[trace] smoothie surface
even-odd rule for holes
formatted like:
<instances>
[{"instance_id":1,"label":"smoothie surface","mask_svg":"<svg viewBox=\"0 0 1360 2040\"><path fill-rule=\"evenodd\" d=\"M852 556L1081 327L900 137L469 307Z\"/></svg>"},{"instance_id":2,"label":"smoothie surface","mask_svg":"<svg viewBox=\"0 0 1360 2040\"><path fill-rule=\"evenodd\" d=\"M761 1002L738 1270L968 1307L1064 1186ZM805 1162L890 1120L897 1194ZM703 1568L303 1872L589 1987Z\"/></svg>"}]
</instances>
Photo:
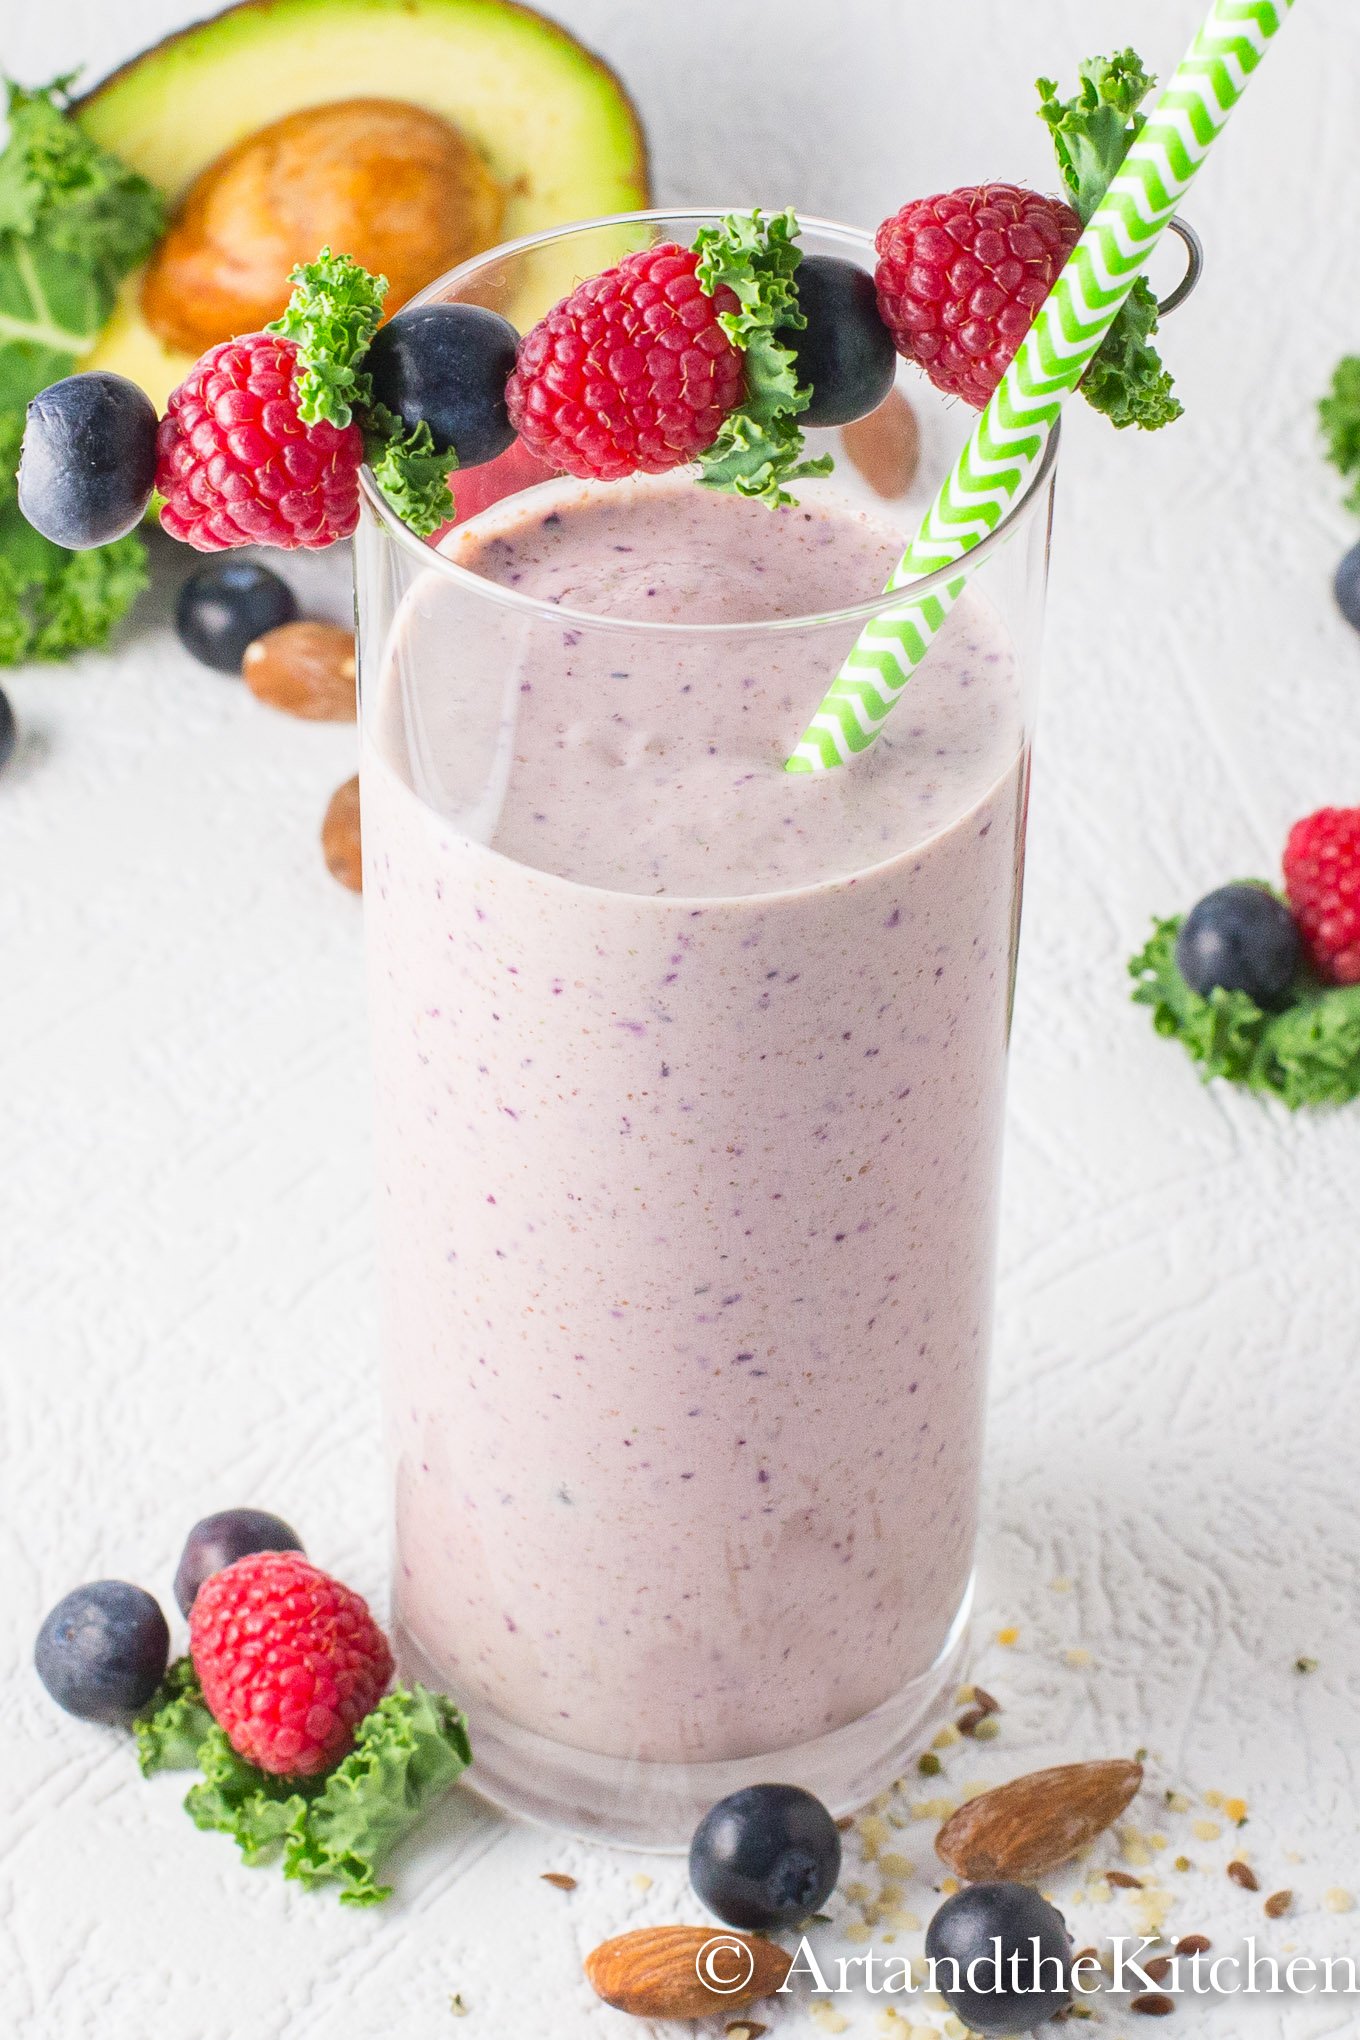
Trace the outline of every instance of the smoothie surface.
<instances>
[{"instance_id":1,"label":"smoothie surface","mask_svg":"<svg viewBox=\"0 0 1360 2040\"><path fill-rule=\"evenodd\" d=\"M1021 705L1012 649L988 603L974 592L964 596L879 741L848 770L809 779L784 773L784 760L856 633L845 621L760 631L763 621L824 615L873 598L902 549L899 529L822 488L780 511L669 477L602 486L564 481L495 507L444 541L447 555L479 576L566 616L484 597L431 571L409 598L393 642L384 694L382 747L420 798L466 833L512 859L587 885L632 893L707 898L776 892L845 877L925 842L969 813L1014 765L1022 744Z\"/></svg>"}]
</instances>

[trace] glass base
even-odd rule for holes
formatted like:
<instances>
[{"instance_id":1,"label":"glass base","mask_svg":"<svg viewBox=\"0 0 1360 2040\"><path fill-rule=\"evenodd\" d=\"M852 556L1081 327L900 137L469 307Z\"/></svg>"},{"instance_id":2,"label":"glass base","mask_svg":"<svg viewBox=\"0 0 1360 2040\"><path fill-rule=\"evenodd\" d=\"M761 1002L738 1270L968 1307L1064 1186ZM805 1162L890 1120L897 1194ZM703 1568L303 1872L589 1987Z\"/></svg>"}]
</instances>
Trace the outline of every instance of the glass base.
<instances>
[{"instance_id":1,"label":"glass base","mask_svg":"<svg viewBox=\"0 0 1360 2040\"><path fill-rule=\"evenodd\" d=\"M858 1810L897 1779L950 1716L967 1657L972 1582L936 1663L888 1700L855 1722L792 1749L717 1762L684 1764L630 1761L577 1750L532 1733L483 1706L467 1706L474 1762L466 1782L500 1810L582 1837L633 1849L672 1853L684 1852L701 1817L717 1800L744 1786L769 1781L798 1784L818 1796L837 1818ZM401 1675L439 1689L445 1681L407 1631L397 1628L397 1656Z\"/></svg>"}]
</instances>

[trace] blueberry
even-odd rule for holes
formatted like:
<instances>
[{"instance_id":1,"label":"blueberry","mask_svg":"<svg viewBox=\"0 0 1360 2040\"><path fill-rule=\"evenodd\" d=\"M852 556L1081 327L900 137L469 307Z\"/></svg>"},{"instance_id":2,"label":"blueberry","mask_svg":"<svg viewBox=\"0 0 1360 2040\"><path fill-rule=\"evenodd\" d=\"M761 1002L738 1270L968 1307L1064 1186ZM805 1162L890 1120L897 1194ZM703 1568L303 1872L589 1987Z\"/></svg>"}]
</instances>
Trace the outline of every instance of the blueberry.
<instances>
[{"instance_id":1,"label":"blueberry","mask_svg":"<svg viewBox=\"0 0 1360 2040\"><path fill-rule=\"evenodd\" d=\"M49 1694L66 1711L87 1720L126 1725L152 1695L166 1672L170 1636L164 1615L155 1600L141 1588L120 1580L101 1580L72 1590L47 1616L39 1632L34 1653L36 1671Z\"/></svg>"},{"instance_id":2,"label":"blueberry","mask_svg":"<svg viewBox=\"0 0 1360 2040\"><path fill-rule=\"evenodd\" d=\"M1026 2033L1065 2008L1073 1999L1069 1981L1072 1949L1061 1915L1029 1885L998 1882L970 1885L945 1901L932 1917L925 1940L925 1955L936 1962L935 1985L965 2025L980 2034ZM1020 1958L1012 1970L1012 1955Z\"/></svg>"},{"instance_id":3,"label":"blueberry","mask_svg":"<svg viewBox=\"0 0 1360 2040\"><path fill-rule=\"evenodd\" d=\"M298 603L292 591L277 574L249 560L223 558L200 567L186 578L176 601L175 626L182 643L195 659L219 672L239 674L246 648L268 631L298 618Z\"/></svg>"},{"instance_id":4,"label":"blueberry","mask_svg":"<svg viewBox=\"0 0 1360 2040\"><path fill-rule=\"evenodd\" d=\"M689 1851L689 1877L696 1895L722 1920L733 1927L761 1930L792 1924L819 1910L835 1886L840 1871L841 1841L835 1822L820 1801L799 1786L762 1783L739 1790L714 1805L696 1828Z\"/></svg>"},{"instance_id":5,"label":"blueberry","mask_svg":"<svg viewBox=\"0 0 1360 2040\"><path fill-rule=\"evenodd\" d=\"M5 766L13 753L17 739L17 727L11 703L6 695L0 690L0 770Z\"/></svg>"},{"instance_id":6,"label":"blueberry","mask_svg":"<svg viewBox=\"0 0 1360 2040\"><path fill-rule=\"evenodd\" d=\"M1360 631L1360 542L1345 554L1336 571L1334 586L1335 597L1342 614L1353 627Z\"/></svg>"},{"instance_id":7,"label":"blueberry","mask_svg":"<svg viewBox=\"0 0 1360 2040\"><path fill-rule=\"evenodd\" d=\"M74 551L105 545L129 533L143 517L152 493L156 463L156 411L145 391L126 378L107 371L92 371L63 378L29 402L18 475L18 506L29 524L54 543Z\"/></svg>"},{"instance_id":8,"label":"blueberry","mask_svg":"<svg viewBox=\"0 0 1360 2040\"><path fill-rule=\"evenodd\" d=\"M873 277L857 265L840 257L808 256L799 261L795 279L800 308L807 321L806 329L780 328L775 337L795 353L797 380L812 387L812 402L799 418L799 424L823 427L843 426L875 410L889 394L895 379L896 353L892 338L879 316Z\"/></svg>"},{"instance_id":9,"label":"blueberry","mask_svg":"<svg viewBox=\"0 0 1360 2040\"><path fill-rule=\"evenodd\" d=\"M1218 889L1201 899L1186 918L1176 939L1175 960L1181 975L1194 991L1206 997L1215 987L1246 992L1264 1011L1286 1006L1300 960L1300 936L1289 908L1263 886L1239 881Z\"/></svg>"},{"instance_id":10,"label":"blueberry","mask_svg":"<svg viewBox=\"0 0 1360 2040\"><path fill-rule=\"evenodd\" d=\"M211 1515L197 1522L189 1534L174 1579L175 1598L182 1613L188 1615L198 1591L206 1579L242 1557L256 1552L303 1551L302 1541L287 1523L269 1512L248 1508L232 1508Z\"/></svg>"},{"instance_id":11,"label":"blueberry","mask_svg":"<svg viewBox=\"0 0 1360 2040\"><path fill-rule=\"evenodd\" d=\"M506 451L517 437L506 410L505 385L515 364L518 335L508 321L488 309L468 304L435 304L397 313L376 335L366 360L376 398L409 426L426 422L438 452L456 452L460 467L477 467Z\"/></svg>"}]
</instances>

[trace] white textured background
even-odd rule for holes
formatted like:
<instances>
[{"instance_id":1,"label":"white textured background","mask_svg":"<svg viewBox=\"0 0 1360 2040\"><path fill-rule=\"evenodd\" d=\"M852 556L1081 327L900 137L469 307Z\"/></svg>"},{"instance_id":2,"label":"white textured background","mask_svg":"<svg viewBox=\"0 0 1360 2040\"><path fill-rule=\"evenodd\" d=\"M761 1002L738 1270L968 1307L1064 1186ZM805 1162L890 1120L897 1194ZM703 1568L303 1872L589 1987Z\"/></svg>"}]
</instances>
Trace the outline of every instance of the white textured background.
<instances>
[{"instance_id":1,"label":"white textured background","mask_svg":"<svg viewBox=\"0 0 1360 2040\"><path fill-rule=\"evenodd\" d=\"M1305 0L1193 198L1211 264L1198 298L1165 334L1189 418L1141 444L1079 415L1069 430L1059 519L1017 1031L978 1673L1006 1704L1000 1741L945 1753L944 1792L1046 1761L1150 1747L1152 1782L1137 1821L1170 1837L1149 1873L1177 1896L1169 1923L1228 1944L1260 1914L1222 1875L1231 1844L1298 1898L1269 1945L1360 1954L1360 1921L1323 1903L1330 1886L1357 1887L1357 1413L1359 1112L1303 1119L1203 1088L1126 999L1123 962L1148 920L1234 874L1274 871L1288 822L1318 804L1360 799L1360 646L1330 608L1328 576L1353 533L1316 448L1313 405L1339 353L1360 347L1356 0ZM315 838L326 797L353 766L353 732L290 723L189 661L146 607L117 655L5 678L25 729L21 756L0 784L0 1351L3 1367L4 1804L0 1814L0 2024L47 2040L353 2040L612 2035L640 2028L598 2007L579 1976L581 1953L627 1924L696 1916L677 1869L510 1828L457 1796L399 1867L400 1900L363 1915L240 1867L228 1842L190 1828L174 1780L140 1784L122 1740L57 1714L27 1663L40 1614L74 1581L105 1573L140 1578L165 1597L184 1528L206 1509L250 1499L294 1519L314 1554L382 1602L385 1543L374 1375L360 907L325 876ZM1165 70L1193 27L1197 0L784 0L565 0L558 10L631 80L651 130L662 197L776 200L872 222L911 192L993 174L1053 183L1029 81L1127 39ZM6 23L5 66L33 81L85 58L93 75L189 16L183 0L51 0ZM1206 2034L1316 2038L1354 2031L1358 2000L1313 1998L1179 2012ZM1155 1806L1164 1786L1245 1796L1250 1825L1216 1840ZM1135 1919L1085 1874L1055 1879L1086 1939ZM928 1826L897 1841L920 1866L901 1903L930 1913ZM868 1999L838 1999L853 2035L889 2031ZM821 2030L807 2006L763 2013L778 2034ZM549 1867L580 1877L570 1897L535 1881ZM1100 2031L1147 2030L1113 2008Z\"/></svg>"}]
</instances>

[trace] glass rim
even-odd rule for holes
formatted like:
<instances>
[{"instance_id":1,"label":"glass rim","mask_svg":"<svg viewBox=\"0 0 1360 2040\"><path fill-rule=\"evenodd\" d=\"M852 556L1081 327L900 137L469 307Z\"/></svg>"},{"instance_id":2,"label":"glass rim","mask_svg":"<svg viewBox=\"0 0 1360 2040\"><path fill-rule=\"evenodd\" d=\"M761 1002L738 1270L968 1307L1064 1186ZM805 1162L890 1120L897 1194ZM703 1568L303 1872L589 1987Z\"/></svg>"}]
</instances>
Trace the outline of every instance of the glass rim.
<instances>
[{"instance_id":1,"label":"glass rim","mask_svg":"<svg viewBox=\"0 0 1360 2040\"><path fill-rule=\"evenodd\" d=\"M925 600L958 578L961 562L953 562L861 602L836 609L785 617L697 623L624 617L557 604L494 581L469 569L418 537L391 511L366 462L360 473L361 507L389 539L419 560L423 569L439 574L467 592L559 626L655 636L710 637L728 634L760 635L825 627L863 626L911 601ZM448 288L495 262L584 234L639 224L717 223L736 208L695 205L644 209L577 221L510 240L471 257L431 281L401 309L444 301ZM1035 473L998 523L966 556L968 576L988 561L1031 514L1051 481L1060 444L1061 420L1054 423ZM872 256L875 251L872 233L817 216L798 214L800 228ZM518 493L527 496L574 478L555 476Z\"/></svg>"}]
</instances>

